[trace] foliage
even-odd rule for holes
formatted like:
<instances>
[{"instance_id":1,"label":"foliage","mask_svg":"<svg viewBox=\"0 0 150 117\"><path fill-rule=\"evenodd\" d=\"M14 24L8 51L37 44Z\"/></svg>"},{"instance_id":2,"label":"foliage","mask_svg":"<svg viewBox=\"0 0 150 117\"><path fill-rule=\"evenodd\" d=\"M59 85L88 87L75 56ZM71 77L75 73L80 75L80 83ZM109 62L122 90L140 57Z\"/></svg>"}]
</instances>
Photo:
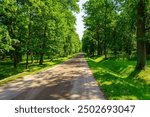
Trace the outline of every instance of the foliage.
<instances>
[{"instance_id":1,"label":"foliage","mask_svg":"<svg viewBox=\"0 0 150 117\"><path fill-rule=\"evenodd\" d=\"M104 54L106 59L108 58L107 54L113 53L114 57L119 57L117 56L121 53L125 53L125 54L127 58L131 58L131 57L136 49L137 53L137 69L145 69L146 63L146 44L150 46L149 39L149 17L150 19L149 9L150 5L149 0L117 0L103 0L99 1L95 0L90 0L85 3L83 9L84 7L85 12L84 21L86 26L86 30L85 32L82 40L83 44L83 50L91 56L94 56L97 52L97 55L102 55Z\"/></svg>"},{"instance_id":2,"label":"foliage","mask_svg":"<svg viewBox=\"0 0 150 117\"><path fill-rule=\"evenodd\" d=\"M75 30L75 22L76 20L74 14L73 16L73 12L78 12L79 8L77 4L78 0L71 0L73 1L67 0L31 0L1 0L0 3L0 43L0 50L3 55L1 53L0 57L3 59L6 58L1 56L10 56L10 57L14 62L14 67L16 68L18 64L22 61L22 56L26 54L26 68L28 68L29 61L29 57L30 55L33 63L35 57L39 59L39 64L43 64L44 55L45 56L49 56L50 60L58 57L65 56L75 53L79 52L80 48L80 43L79 38Z\"/></svg>"},{"instance_id":3,"label":"foliage","mask_svg":"<svg viewBox=\"0 0 150 117\"><path fill-rule=\"evenodd\" d=\"M7 51L11 50L12 48L11 44L12 44L10 37L7 30L5 26L1 25L0 26L0 54L2 54L6 52Z\"/></svg>"}]
</instances>

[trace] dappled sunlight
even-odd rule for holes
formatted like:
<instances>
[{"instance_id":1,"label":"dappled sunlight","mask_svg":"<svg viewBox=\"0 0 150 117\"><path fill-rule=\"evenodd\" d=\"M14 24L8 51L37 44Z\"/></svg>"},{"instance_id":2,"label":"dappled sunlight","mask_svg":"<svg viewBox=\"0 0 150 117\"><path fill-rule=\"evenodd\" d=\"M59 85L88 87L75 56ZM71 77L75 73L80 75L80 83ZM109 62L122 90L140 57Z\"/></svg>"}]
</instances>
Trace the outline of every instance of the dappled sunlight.
<instances>
[{"instance_id":1,"label":"dappled sunlight","mask_svg":"<svg viewBox=\"0 0 150 117\"><path fill-rule=\"evenodd\" d=\"M118 96L114 97L116 96L112 97L113 100L125 100L123 99L130 100L138 100L138 97L137 97L133 95L127 95L129 96L124 96L116 97Z\"/></svg>"},{"instance_id":2,"label":"dappled sunlight","mask_svg":"<svg viewBox=\"0 0 150 117\"><path fill-rule=\"evenodd\" d=\"M100 62L104 60L105 58L106 57L102 56L97 58L93 61L97 62Z\"/></svg>"},{"instance_id":3,"label":"dappled sunlight","mask_svg":"<svg viewBox=\"0 0 150 117\"><path fill-rule=\"evenodd\" d=\"M134 63L131 62L128 66L127 62L120 61L106 60L103 59L102 61L100 56L100 60L101 61L96 61L96 63L94 58L94 60L89 58L87 60L90 62L88 63L92 65L91 66L93 69L101 72L102 75L104 71L104 73L109 73L115 75L116 77L127 78L129 74L133 71L134 71L134 67L135 68L132 64ZM99 59L95 59L98 60L99 60ZM95 68L97 69L94 69Z\"/></svg>"},{"instance_id":4,"label":"dappled sunlight","mask_svg":"<svg viewBox=\"0 0 150 117\"><path fill-rule=\"evenodd\" d=\"M96 57L94 60L88 58L88 63L92 70L94 75L106 97L109 99L150 99L150 95L149 74L149 69L148 69L145 71L140 71L142 72L135 71L135 62L131 61L117 61L109 59L105 61L105 60L99 62L95 62Z\"/></svg>"},{"instance_id":5,"label":"dappled sunlight","mask_svg":"<svg viewBox=\"0 0 150 117\"><path fill-rule=\"evenodd\" d=\"M100 90L87 64L82 54L79 54L79 55L69 60L68 61L54 67L38 73L33 75L29 75L11 82L6 85L0 87L0 99L15 99L19 100L22 99L47 100L53 100L58 99L56 100L65 99L105 99L102 92Z\"/></svg>"},{"instance_id":6,"label":"dappled sunlight","mask_svg":"<svg viewBox=\"0 0 150 117\"><path fill-rule=\"evenodd\" d=\"M112 85L112 82L108 81L104 81L106 82L101 83L101 85Z\"/></svg>"},{"instance_id":7,"label":"dappled sunlight","mask_svg":"<svg viewBox=\"0 0 150 117\"><path fill-rule=\"evenodd\" d=\"M75 55L71 55L66 57L61 58L53 59L53 61L48 60L50 59L45 59L45 61L43 65L38 65L40 64L35 62L31 64L29 64L29 68L27 70L25 67L25 61L21 62L17 68L15 70L14 67L12 66L13 64L12 62L4 61L0 61L0 81L1 79L0 83L1 85L4 81L4 83L8 81L10 81L14 79L21 78L26 75L31 74L33 74L49 68L55 65L63 62L74 56Z\"/></svg>"},{"instance_id":8,"label":"dappled sunlight","mask_svg":"<svg viewBox=\"0 0 150 117\"><path fill-rule=\"evenodd\" d=\"M150 85L150 68L148 68L144 71L141 71L137 76L137 78L142 80L145 81L146 84Z\"/></svg>"}]
</instances>

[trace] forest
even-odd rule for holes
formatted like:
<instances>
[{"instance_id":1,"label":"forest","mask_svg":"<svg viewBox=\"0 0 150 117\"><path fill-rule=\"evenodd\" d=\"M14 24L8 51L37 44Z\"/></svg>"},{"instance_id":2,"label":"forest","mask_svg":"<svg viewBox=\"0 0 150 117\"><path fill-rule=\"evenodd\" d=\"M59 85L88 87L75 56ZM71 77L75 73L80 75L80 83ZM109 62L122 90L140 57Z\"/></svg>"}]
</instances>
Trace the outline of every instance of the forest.
<instances>
[{"instance_id":1,"label":"forest","mask_svg":"<svg viewBox=\"0 0 150 117\"><path fill-rule=\"evenodd\" d=\"M1 74L4 69L4 65L11 64L8 69L14 67L14 69L18 68L24 62L24 68L28 69L28 66L33 63L38 61L39 65L43 64L45 58L51 60L61 57L65 57L72 54L76 53L80 51L81 45L78 34L76 33L75 24L76 19L74 15L75 12L79 12L79 7L77 4L77 0L67 1L69 0L0 0L0 59L1 69Z\"/></svg>"},{"instance_id":2,"label":"forest","mask_svg":"<svg viewBox=\"0 0 150 117\"><path fill-rule=\"evenodd\" d=\"M85 26L86 30L84 31L84 35L82 41L82 47L84 52L89 56L88 61L89 65L93 71L93 73L99 83L104 93L110 99L150 99L150 89L149 85L150 75L150 0L99 0L101 1L93 0L89 0L84 4L83 8L85 12L84 19Z\"/></svg>"}]
</instances>

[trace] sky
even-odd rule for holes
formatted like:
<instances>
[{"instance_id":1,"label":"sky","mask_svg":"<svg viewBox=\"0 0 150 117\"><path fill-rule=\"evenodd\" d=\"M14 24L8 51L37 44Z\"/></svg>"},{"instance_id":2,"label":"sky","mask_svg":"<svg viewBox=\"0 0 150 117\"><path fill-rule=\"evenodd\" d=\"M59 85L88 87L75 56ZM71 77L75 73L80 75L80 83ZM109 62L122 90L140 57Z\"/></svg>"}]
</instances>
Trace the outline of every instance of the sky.
<instances>
[{"instance_id":1,"label":"sky","mask_svg":"<svg viewBox=\"0 0 150 117\"><path fill-rule=\"evenodd\" d=\"M82 9L82 5L88 0L80 0L80 2L78 3L80 7L80 13L76 14L76 20L77 18L76 25L76 31L79 35L81 41L83 35L84 29L84 25L82 15L83 17L84 13Z\"/></svg>"}]
</instances>

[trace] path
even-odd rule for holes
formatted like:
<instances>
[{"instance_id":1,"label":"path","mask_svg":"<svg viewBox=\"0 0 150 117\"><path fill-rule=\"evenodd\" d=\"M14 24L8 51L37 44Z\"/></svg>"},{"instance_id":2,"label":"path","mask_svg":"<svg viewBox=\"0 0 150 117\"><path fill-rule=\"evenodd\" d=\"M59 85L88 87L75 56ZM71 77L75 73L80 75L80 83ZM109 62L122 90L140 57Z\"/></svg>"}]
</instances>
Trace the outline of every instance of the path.
<instances>
[{"instance_id":1,"label":"path","mask_svg":"<svg viewBox=\"0 0 150 117\"><path fill-rule=\"evenodd\" d=\"M75 57L62 64L56 66L45 71L38 73L34 75L28 75L21 79L18 79L5 85L0 87L0 99L4 99L27 100L31 99L32 100L49 100L74 99L82 99L104 99L104 97L97 84L93 76L91 71L88 66L87 63L84 58L83 54L80 54Z\"/></svg>"}]
</instances>

